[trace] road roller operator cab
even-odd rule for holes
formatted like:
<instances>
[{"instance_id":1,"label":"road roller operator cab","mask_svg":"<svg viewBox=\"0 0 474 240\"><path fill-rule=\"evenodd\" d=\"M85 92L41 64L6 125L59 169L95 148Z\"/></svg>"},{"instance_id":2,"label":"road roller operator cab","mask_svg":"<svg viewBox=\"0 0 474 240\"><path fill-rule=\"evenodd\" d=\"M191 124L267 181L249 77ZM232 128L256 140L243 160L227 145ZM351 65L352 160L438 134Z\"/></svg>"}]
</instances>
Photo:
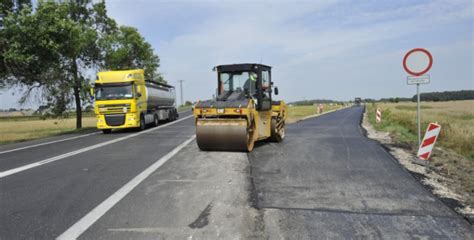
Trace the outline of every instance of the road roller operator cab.
<instances>
[{"instance_id":1,"label":"road roller operator cab","mask_svg":"<svg viewBox=\"0 0 474 240\"><path fill-rule=\"evenodd\" d=\"M221 65L214 68L217 73L217 96L214 100L200 101L194 106L194 113L196 125L196 132L197 144L201 150L242 151L251 151L254 146L254 142L261 140L268 139L278 142L282 141L284 137L284 128L286 116L286 104L282 101L272 101L272 94L278 94L278 88L273 88L273 83L271 77L271 67L263 64L233 64L231 65Z\"/></svg>"},{"instance_id":2,"label":"road roller operator cab","mask_svg":"<svg viewBox=\"0 0 474 240\"><path fill-rule=\"evenodd\" d=\"M217 71L218 82L217 101L225 101L228 99L232 100L242 98L247 98L255 100L257 110L271 110L272 94L271 67L260 64L236 64L234 65L223 65L215 67L213 71ZM279 93L277 87L275 93L275 94Z\"/></svg>"}]
</instances>

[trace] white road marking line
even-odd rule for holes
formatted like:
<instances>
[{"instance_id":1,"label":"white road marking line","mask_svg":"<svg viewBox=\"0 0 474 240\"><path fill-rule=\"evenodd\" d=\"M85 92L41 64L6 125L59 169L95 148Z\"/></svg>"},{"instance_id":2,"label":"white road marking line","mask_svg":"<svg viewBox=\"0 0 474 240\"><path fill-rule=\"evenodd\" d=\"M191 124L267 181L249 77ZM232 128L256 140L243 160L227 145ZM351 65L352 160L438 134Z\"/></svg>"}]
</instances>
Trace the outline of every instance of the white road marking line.
<instances>
[{"instance_id":1,"label":"white road marking line","mask_svg":"<svg viewBox=\"0 0 474 240\"><path fill-rule=\"evenodd\" d=\"M41 146L56 143L71 140L88 136L100 133L101 132L94 132L92 133L86 134L78 136L62 139L46 142L37 144L13 149L2 151L0 151L0 154L3 154L17 151L27 149ZM184 111L178 112L178 114L179 114L185 113L191 110L186 110Z\"/></svg>"},{"instance_id":2,"label":"white road marking line","mask_svg":"<svg viewBox=\"0 0 474 240\"><path fill-rule=\"evenodd\" d=\"M101 203L97 206L91 211L70 227L63 233L55 239L62 240L69 240L76 239L83 233L107 212L129 193L137 186L160 167L175 155L188 144L195 139L195 135L185 141L161 158L154 163L142 172L127 183Z\"/></svg>"},{"instance_id":3,"label":"white road marking line","mask_svg":"<svg viewBox=\"0 0 474 240\"><path fill-rule=\"evenodd\" d=\"M17 151L31 148L46 145L61 142L71 140L80 138L96 134L100 133L98 132L95 132L91 133L78 136L62 139L46 142L37 144L13 149L2 151L0 151L0 154L3 154Z\"/></svg>"},{"instance_id":4,"label":"white road marking line","mask_svg":"<svg viewBox=\"0 0 474 240\"><path fill-rule=\"evenodd\" d=\"M192 117L194 115L190 115L185 117L169 123L153 128L143 131L112 140L94 145L80 149L67 153L57 156L46 159L19 167L1 172L0 173L0 178L15 174L26 170L46 164L52 162L82 153L88 151L101 147L111 144L137 136L152 131L174 124Z\"/></svg>"}]
</instances>

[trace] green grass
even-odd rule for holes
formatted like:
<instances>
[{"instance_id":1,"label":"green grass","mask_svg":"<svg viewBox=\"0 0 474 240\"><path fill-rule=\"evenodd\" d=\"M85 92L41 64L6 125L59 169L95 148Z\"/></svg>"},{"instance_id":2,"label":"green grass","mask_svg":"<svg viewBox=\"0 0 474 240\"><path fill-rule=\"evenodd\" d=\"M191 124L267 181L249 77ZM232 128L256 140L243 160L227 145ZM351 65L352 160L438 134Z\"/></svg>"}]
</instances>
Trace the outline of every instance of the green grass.
<instances>
[{"instance_id":1,"label":"green grass","mask_svg":"<svg viewBox=\"0 0 474 240\"><path fill-rule=\"evenodd\" d=\"M189 110L194 106L191 105L187 105L189 106L179 106L177 110L179 111L177 112L187 111L185 110Z\"/></svg>"},{"instance_id":2,"label":"green grass","mask_svg":"<svg viewBox=\"0 0 474 240\"><path fill-rule=\"evenodd\" d=\"M49 130L37 130L31 134L35 137L19 137L14 139L6 140L0 140L0 145L4 145L9 144L23 142L37 139L46 137L50 137L63 135L68 134L81 133L90 132L96 130L96 127L85 127L80 129L64 130L55 131Z\"/></svg>"},{"instance_id":3,"label":"green grass","mask_svg":"<svg viewBox=\"0 0 474 240\"><path fill-rule=\"evenodd\" d=\"M41 138L65 134L70 133L74 133L93 130L96 126L96 117L87 117L82 120L83 128L78 130L75 129L75 118L59 119L32 120L30 119L22 121L2 121L0 125L0 144L5 144L19 142Z\"/></svg>"},{"instance_id":4,"label":"green grass","mask_svg":"<svg viewBox=\"0 0 474 240\"><path fill-rule=\"evenodd\" d=\"M439 103L424 103L421 117L421 121L422 138L427 127L430 122L437 122L442 126L441 131L437 145L450 149L464 156L474 162L474 115L471 111L473 102L460 101L449 103ZM417 135L416 112L409 110L405 107L417 107L393 104L369 104L367 107L370 122L377 130L390 132L397 142L407 143L417 146ZM375 123L375 108L382 108L382 123Z\"/></svg>"},{"instance_id":5,"label":"green grass","mask_svg":"<svg viewBox=\"0 0 474 240\"><path fill-rule=\"evenodd\" d=\"M415 106L399 105L394 107L397 108L395 109L401 110L416 111L417 109L417 107ZM433 107L427 106L420 106L420 109L430 109Z\"/></svg>"},{"instance_id":6,"label":"green grass","mask_svg":"<svg viewBox=\"0 0 474 240\"><path fill-rule=\"evenodd\" d=\"M4 116L0 117L0 122L20 121L28 121L43 120L56 119L60 119L64 117L57 117L45 116L37 115L33 115L31 116ZM95 113L93 112L83 112L82 115L82 117L95 117ZM67 118L75 118L77 114L73 113L69 113L71 114L68 114Z\"/></svg>"},{"instance_id":7,"label":"green grass","mask_svg":"<svg viewBox=\"0 0 474 240\"><path fill-rule=\"evenodd\" d=\"M305 117L316 114L317 112L317 106L311 105L306 105L302 106L289 106L288 109L288 114L287 123L290 123L295 122ZM344 106L333 104L334 105L324 104L323 106L324 112L336 109L343 107Z\"/></svg>"}]
</instances>

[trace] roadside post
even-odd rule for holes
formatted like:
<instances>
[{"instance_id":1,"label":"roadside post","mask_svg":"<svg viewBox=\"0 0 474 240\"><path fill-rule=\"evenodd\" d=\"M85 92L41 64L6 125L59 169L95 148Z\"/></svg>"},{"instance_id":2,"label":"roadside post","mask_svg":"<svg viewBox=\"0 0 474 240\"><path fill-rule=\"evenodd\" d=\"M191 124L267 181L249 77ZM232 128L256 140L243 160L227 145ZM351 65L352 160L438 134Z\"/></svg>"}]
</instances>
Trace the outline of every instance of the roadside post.
<instances>
[{"instance_id":1,"label":"roadside post","mask_svg":"<svg viewBox=\"0 0 474 240\"><path fill-rule=\"evenodd\" d=\"M376 123L380 123L382 119L382 115L381 110L382 109L378 108L376 110Z\"/></svg>"},{"instance_id":2,"label":"roadside post","mask_svg":"<svg viewBox=\"0 0 474 240\"><path fill-rule=\"evenodd\" d=\"M422 145L421 144L421 122L420 99L420 84L430 84L430 75L424 75L431 69L433 62L433 58L431 54L428 50L421 48L414 48L406 53L403 59L403 68L409 75L407 78L407 85L416 85L417 97L417 119L418 141L418 146Z\"/></svg>"},{"instance_id":3,"label":"roadside post","mask_svg":"<svg viewBox=\"0 0 474 240\"><path fill-rule=\"evenodd\" d=\"M420 150L422 148L421 135L421 121L420 98L420 84L430 84L430 75L426 74L431 68L433 63L433 58L430 52L423 48L414 48L406 53L403 59L403 68L409 75L407 78L407 85L416 85L417 99L417 124L418 146ZM427 161L422 161L427 159L418 158L418 153L417 158L412 161L415 163L425 165L427 164Z\"/></svg>"},{"instance_id":4,"label":"roadside post","mask_svg":"<svg viewBox=\"0 0 474 240\"><path fill-rule=\"evenodd\" d=\"M436 123L430 123L427 128L426 132L421 145L419 147L417 155L418 159L425 160L426 162L429 158L431 154L441 129L441 126Z\"/></svg>"}]
</instances>

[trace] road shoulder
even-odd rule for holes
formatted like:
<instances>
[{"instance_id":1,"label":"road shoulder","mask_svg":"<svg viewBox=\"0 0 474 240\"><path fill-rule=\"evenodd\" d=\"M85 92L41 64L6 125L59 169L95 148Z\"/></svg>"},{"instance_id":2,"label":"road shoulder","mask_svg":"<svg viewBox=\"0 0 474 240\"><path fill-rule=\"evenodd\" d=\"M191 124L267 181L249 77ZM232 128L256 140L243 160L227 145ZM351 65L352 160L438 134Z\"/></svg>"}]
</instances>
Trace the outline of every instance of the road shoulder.
<instances>
[{"instance_id":1,"label":"road shoulder","mask_svg":"<svg viewBox=\"0 0 474 240\"><path fill-rule=\"evenodd\" d=\"M388 132L376 131L369 121L367 112L365 110L361 126L364 130L367 137L380 143L393 157L401 165L416 179L432 193L452 209L464 217L472 224L474 223L474 207L468 203L473 201L467 193L457 191L449 186L453 181L440 174L436 168L432 166L423 166L415 164L411 161L415 157L410 150L405 147L395 143Z\"/></svg>"}]
</instances>

